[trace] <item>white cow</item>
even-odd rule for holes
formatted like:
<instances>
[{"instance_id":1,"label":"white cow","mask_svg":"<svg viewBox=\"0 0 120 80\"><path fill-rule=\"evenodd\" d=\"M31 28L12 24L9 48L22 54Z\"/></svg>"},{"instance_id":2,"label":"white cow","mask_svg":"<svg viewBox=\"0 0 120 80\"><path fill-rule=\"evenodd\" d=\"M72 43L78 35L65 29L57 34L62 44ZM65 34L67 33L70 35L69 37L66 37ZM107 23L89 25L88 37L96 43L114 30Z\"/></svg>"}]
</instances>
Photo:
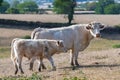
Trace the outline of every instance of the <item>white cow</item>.
<instances>
[{"instance_id":1,"label":"white cow","mask_svg":"<svg viewBox=\"0 0 120 80\"><path fill-rule=\"evenodd\" d=\"M80 24L72 25L67 27L55 28L49 29L37 28L32 32L31 37L33 39L50 39L63 40L65 44L65 48L68 50L70 50L71 48L72 52L70 58L70 62L73 67L74 70L74 62L76 66L80 66L79 65L77 60L79 51L83 51L89 44L91 40L95 37L100 37L100 29L101 31L104 27L104 25L100 23L96 22L92 22L89 24Z\"/></svg>"},{"instance_id":2,"label":"white cow","mask_svg":"<svg viewBox=\"0 0 120 80\"><path fill-rule=\"evenodd\" d=\"M30 64L30 70L32 70L34 61L37 57L40 60L39 71L41 71L41 67L45 69L46 68L43 63L42 61L44 57L45 58L46 57L50 62L53 68L53 70L56 70L56 68L54 64L54 62L51 56L57 53L59 53L65 51L65 49L64 44L62 40L56 40L40 39L35 40L27 39L21 39L15 38L17 39L13 39L11 47L11 58L16 69L15 72L16 75L18 71L19 68L22 74L23 73L24 73L21 66L22 60L23 57L27 57L30 61L31 59Z\"/></svg>"}]
</instances>

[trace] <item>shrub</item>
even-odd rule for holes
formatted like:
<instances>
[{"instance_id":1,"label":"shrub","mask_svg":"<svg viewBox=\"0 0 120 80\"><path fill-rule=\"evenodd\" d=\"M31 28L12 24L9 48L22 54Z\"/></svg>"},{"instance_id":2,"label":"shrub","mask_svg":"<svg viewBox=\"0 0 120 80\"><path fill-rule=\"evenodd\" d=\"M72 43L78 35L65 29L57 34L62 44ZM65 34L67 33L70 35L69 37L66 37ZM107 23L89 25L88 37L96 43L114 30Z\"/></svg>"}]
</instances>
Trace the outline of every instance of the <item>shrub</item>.
<instances>
[{"instance_id":1,"label":"shrub","mask_svg":"<svg viewBox=\"0 0 120 80\"><path fill-rule=\"evenodd\" d=\"M106 14L119 14L120 12L120 6L117 4L111 4L107 6L104 8L105 15Z\"/></svg>"},{"instance_id":2,"label":"shrub","mask_svg":"<svg viewBox=\"0 0 120 80\"><path fill-rule=\"evenodd\" d=\"M23 36L25 37L21 37L24 39L30 39L32 38L28 35Z\"/></svg>"},{"instance_id":3,"label":"shrub","mask_svg":"<svg viewBox=\"0 0 120 80\"><path fill-rule=\"evenodd\" d=\"M116 44L112 46L114 47L112 48L120 48L120 44Z\"/></svg>"},{"instance_id":4,"label":"shrub","mask_svg":"<svg viewBox=\"0 0 120 80\"><path fill-rule=\"evenodd\" d=\"M15 8L8 8L6 12L6 13L13 14L19 14L19 10Z\"/></svg>"},{"instance_id":5,"label":"shrub","mask_svg":"<svg viewBox=\"0 0 120 80\"><path fill-rule=\"evenodd\" d=\"M41 75L40 77L37 73L33 73L35 74L31 74L33 75L29 77L23 76L10 77L8 77L0 78L0 80L42 80Z\"/></svg>"},{"instance_id":6,"label":"shrub","mask_svg":"<svg viewBox=\"0 0 120 80\"><path fill-rule=\"evenodd\" d=\"M62 80L87 80L87 78L85 77L81 78L75 77L71 77L69 78L65 78Z\"/></svg>"}]
</instances>

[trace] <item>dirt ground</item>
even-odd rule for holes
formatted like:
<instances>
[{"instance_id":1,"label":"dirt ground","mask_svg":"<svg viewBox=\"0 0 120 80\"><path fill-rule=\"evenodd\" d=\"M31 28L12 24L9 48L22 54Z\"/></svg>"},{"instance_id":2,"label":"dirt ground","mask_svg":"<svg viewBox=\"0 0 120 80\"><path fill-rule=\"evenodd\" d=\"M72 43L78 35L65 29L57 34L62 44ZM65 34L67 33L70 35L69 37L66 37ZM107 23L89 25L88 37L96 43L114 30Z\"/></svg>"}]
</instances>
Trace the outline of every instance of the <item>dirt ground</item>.
<instances>
[{"instance_id":1,"label":"dirt ground","mask_svg":"<svg viewBox=\"0 0 120 80\"><path fill-rule=\"evenodd\" d=\"M34 71L29 71L29 65L27 59L24 58L23 60L23 64L22 64L24 72L25 72L24 76L29 76L33 74L31 73L37 72L44 77L45 80L61 80L66 77L73 77L75 76L79 78L82 77L86 77L87 79L88 80L119 80L120 78L120 49L112 49L110 50L97 51L89 52L83 52L79 54L79 56L78 60L81 66L75 70L72 70L69 63L69 53L62 53L58 55L53 56L57 69L56 71L51 71L51 66L48 60L46 59L44 59L44 62L47 68L47 70L42 70L42 72L38 72L37 68L38 70L37 62L35 62L34 69ZM18 75L15 76L14 73L15 69L10 58L5 58L7 59L0 59L0 77L7 76L16 77L21 74L19 72Z\"/></svg>"}]
</instances>

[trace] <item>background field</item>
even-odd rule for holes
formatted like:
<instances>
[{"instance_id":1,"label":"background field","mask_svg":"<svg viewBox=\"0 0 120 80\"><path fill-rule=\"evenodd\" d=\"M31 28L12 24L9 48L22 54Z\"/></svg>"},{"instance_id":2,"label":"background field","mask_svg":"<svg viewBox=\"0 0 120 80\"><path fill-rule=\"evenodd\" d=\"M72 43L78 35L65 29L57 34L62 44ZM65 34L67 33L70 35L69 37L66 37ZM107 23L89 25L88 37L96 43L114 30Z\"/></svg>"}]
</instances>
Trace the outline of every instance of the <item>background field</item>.
<instances>
[{"instance_id":1,"label":"background field","mask_svg":"<svg viewBox=\"0 0 120 80\"><path fill-rule=\"evenodd\" d=\"M44 15L46 14L41 15L31 14L33 15L29 14L0 14L0 19L10 19L17 20L28 21L32 21L36 22L36 21L54 23L66 23L67 21L67 19L65 15ZM101 22L107 25L116 25L120 24L120 15L97 15L93 14L89 15L84 15L80 14L82 15L74 15L74 18L73 23L88 23L92 21L96 21Z\"/></svg>"},{"instance_id":2,"label":"background field","mask_svg":"<svg viewBox=\"0 0 120 80\"><path fill-rule=\"evenodd\" d=\"M104 38L96 39L92 40L92 41L88 48L84 51L79 54L79 56L78 60L81 66L75 70L71 70L71 68L69 62L69 51L66 53L62 53L58 55L54 55L53 57L56 65L57 67L57 71L50 71L51 67L50 63L45 58L44 62L47 68L47 70L43 70L42 72L38 72L37 69L37 63L35 63L34 71L32 72L28 70L29 66L27 59L24 59L23 62L23 68L25 72L26 73L22 76L28 76L33 75L31 74L35 72L43 78L43 80L64 80L62 79L67 78L76 77L81 78L84 80L119 80L120 78L120 51L119 47L118 49L113 48L114 45L120 45L120 34L103 34ZM11 26L8 28L2 28L5 26L1 25L3 27L1 28L0 29L0 71L0 77L8 76L13 77L19 77L20 74L15 76L14 73L14 68L11 60L10 59L10 44L13 38L19 37L21 38L25 36L26 35L30 35L32 31L33 30L25 29L12 29L10 28ZM7 19L14 19L31 21L50 22L67 22L67 19L65 19L64 20L63 15L0 15L0 19L4 18ZM120 15L75 15L75 18L73 22L82 23L87 23L94 20L102 22L105 24L113 26L114 25L119 25L120 23Z\"/></svg>"}]
</instances>

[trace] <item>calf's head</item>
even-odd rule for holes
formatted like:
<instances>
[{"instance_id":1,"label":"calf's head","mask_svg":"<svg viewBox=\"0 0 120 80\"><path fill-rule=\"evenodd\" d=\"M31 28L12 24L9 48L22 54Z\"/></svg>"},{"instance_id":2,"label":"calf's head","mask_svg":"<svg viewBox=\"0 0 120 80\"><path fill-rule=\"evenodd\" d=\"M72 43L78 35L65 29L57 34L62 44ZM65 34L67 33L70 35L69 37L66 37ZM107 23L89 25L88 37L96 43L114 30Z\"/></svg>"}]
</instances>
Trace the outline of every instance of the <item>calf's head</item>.
<instances>
[{"instance_id":1,"label":"calf's head","mask_svg":"<svg viewBox=\"0 0 120 80\"><path fill-rule=\"evenodd\" d=\"M62 52L67 52L67 49L65 48L64 41L62 40L57 40L57 44L56 44L58 48L59 51Z\"/></svg>"},{"instance_id":2,"label":"calf's head","mask_svg":"<svg viewBox=\"0 0 120 80\"><path fill-rule=\"evenodd\" d=\"M96 22L91 22L90 25L89 23L87 27L86 25L86 29L90 31L91 35L94 37L100 37L101 35L100 34L100 30L104 29L104 25L100 23Z\"/></svg>"}]
</instances>

